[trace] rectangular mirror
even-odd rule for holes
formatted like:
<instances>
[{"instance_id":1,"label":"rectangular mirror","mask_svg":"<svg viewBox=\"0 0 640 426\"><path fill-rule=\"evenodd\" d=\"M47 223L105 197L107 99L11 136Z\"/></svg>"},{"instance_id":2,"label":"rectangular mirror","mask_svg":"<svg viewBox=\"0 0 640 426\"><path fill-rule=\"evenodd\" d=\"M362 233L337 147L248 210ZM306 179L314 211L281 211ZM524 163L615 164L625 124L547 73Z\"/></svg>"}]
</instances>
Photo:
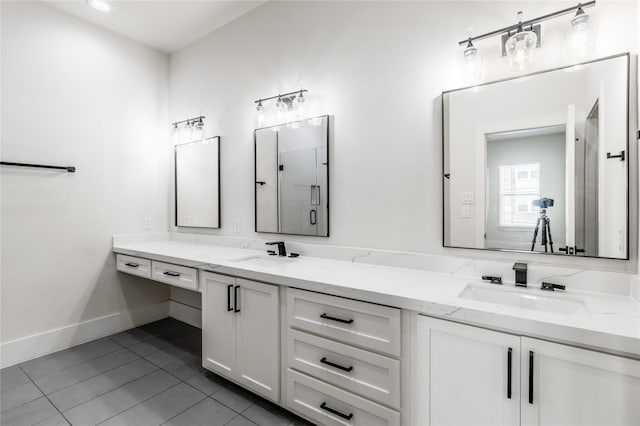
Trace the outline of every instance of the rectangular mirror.
<instances>
[{"instance_id":1,"label":"rectangular mirror","mask_svg":"<svg viewBox=\"0 0 640 426\"><path fill-rule=\"evenodd\" d=\"M255 129L255 232L264 232L298 235L329 236L329 177L328 172L329 116L324 116L278 126Z\"/></svg>"},{"instance_id":2,"label":"rectangular mirror","mask_svg":"<svg viewBox=\"0 0 640 426\"><path fill-rule=\"evenodd\" d=\"M443 93L443 205L444 213L443 246L448 247L523 251L549 254L628 259L629 181L629 54L624 54L588 63Z\"/></svg>"},{"instance_id":3,"label":"rectangular mirror","mask_svg":"<svg viewBox=\"0 0 640 426\"><path fill-rule=\"evenodd\" d=\"M174 146L175 162L175 225L179 227L220 228L220 179L219 162L220 136Z\"/></svg>"}]
</instances>

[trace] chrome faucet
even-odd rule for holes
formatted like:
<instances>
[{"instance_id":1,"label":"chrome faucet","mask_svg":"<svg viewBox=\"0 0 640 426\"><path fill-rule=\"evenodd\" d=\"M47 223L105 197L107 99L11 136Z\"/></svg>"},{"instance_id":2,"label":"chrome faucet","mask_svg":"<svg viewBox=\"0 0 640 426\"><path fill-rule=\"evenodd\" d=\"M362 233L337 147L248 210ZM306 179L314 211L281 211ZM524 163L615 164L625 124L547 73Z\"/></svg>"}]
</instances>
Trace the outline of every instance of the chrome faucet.
<instances>
[{"instance_id":1,"label":"chrome faucet","mask_svg":"<svg viewBox=\"0 0 640 426\"><path fill-rule=\"evenodd\" d=\"M515 263L513 266L513 270L515 270L515 285L518 287L527 287L527 263Z\"/></svg>"}]
</instances>

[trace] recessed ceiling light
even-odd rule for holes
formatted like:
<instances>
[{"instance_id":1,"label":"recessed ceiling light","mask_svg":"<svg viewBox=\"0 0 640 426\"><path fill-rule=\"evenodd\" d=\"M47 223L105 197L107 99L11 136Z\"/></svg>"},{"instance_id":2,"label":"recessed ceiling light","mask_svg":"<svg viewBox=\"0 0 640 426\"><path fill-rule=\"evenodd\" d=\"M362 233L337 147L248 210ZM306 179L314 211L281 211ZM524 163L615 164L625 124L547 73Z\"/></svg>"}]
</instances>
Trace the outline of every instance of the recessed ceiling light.
<instances>
[{"instance_id":1,"label":"recessed ceiling light","mask_svg":"<svg viewBox=\"0 0 640 426\"><path fill-rule=\"evenodd\" d=\"M87 3L94 8L98 10L103 12L107 12L111 10L111 6L106 1L102 0L87 0Z\"/></svg>"}]
</instances>

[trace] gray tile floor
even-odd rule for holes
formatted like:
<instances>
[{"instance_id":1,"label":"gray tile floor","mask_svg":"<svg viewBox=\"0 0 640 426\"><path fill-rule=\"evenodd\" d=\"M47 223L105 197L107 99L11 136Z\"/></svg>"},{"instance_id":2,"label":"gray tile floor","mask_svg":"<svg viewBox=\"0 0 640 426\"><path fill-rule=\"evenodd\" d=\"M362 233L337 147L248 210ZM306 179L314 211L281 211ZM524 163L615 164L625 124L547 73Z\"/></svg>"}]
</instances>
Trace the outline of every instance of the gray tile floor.
<instances>
[{"instance_id":1,"label":"gray tile floor","mask_svg":"<svg viewBox=\"0 0 640 426\"><path fill-rule=\"evenodd\" d=\"M201 330L170 318L162 320L0 370L0 425L5 426L20 425L131 425L140 426L163 425L266 426L309 425L309 423L224 379L201 368Z\"/></svg>"}]
</instances>

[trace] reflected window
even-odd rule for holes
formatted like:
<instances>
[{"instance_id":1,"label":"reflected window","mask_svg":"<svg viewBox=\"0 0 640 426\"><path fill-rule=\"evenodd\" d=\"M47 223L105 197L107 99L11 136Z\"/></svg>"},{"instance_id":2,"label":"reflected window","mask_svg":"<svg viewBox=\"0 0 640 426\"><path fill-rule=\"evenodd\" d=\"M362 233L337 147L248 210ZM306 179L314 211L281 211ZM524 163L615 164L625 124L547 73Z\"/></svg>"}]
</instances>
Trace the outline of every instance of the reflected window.
<instances>
[{"instance_id":1,"label":"reflected window","mask_svg":"<svg viewBox=\"0 0 640 426\"><path fill-rule=\"evenodd\" d=\"M533 201L539 198L540 190L540 163L533 164L499 165L499 192L500 194L499 225L506 227L534 227L537 220L537 211L533 205Z\"/></svg>"}]
</instances>

